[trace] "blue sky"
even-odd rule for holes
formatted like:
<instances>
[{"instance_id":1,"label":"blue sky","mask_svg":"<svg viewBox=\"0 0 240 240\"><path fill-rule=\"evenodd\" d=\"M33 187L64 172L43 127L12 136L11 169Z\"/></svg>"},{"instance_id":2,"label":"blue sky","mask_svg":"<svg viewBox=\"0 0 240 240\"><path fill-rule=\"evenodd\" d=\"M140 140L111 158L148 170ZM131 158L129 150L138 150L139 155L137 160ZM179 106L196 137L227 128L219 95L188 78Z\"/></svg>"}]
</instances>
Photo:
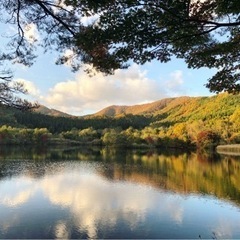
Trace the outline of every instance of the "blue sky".
<instances>
[{"instance_id":1,"label":"blue sky","mask_svg":"<svg viewBox=\"0 0 240 240\"><path fill-rule=\"evenodd\" d=\"M117 70L114 75L106 76L100 73L96 73L93 77L89 77L81 68L77 73L73 73L68 65L57 66L55 63L58 53L51 53L43 54L40 50L38 56L34 65L30 68L17 64L10 67L14 70L14 80L24 82L25 85L29 92L27 99L38 102L50 108L54 108L64 112L78 116L96 112L110 105L132 105L150 102L168 97L185 96L207 96L212 95L204 85L207 83L207 79L214 74L214 70L206 69L189 69L183 60L175 59L168 63L161 63L157 61L153 61L144 65L140 66L133 64L126 70ZM38 37L32 28L29 33L33 33Z\"/></svg>"}]
</instances>

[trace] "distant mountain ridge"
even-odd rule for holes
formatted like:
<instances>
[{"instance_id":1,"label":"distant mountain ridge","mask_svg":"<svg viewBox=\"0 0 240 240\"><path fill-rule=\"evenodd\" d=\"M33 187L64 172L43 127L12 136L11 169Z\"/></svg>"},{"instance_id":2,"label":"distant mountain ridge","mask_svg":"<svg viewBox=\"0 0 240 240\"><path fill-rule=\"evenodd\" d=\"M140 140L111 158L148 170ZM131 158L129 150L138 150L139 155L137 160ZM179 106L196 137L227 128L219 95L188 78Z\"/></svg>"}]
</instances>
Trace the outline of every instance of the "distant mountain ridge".
<instances>
[{"instance_id":1,"label":"distant mountain ridge","mask_svg":"<svg viewBox=\"0 0 240 240\"><path fill-rule=\"evenodd\" d=\"M152 118L151 126L160 126L163 124L169 125L173 125L177 123L200 121L233 121L237 124L240 120L240 95L238 94L235 95L226 93L222 93L217 95L205 97L184 97L168 98L157 101L150 103L138 105L128 106L110 106L96 113L91 116L92 118L97 117L102 117L106 116L115 118L116 117L124 117L124 115L132 114L133 115L140 115Z\"/></svg>"},{"instance_id":2,"label":"distant mountain ridge","mask_svg":"<svg viewBox=\"0 0 240 240\"><path fill-rule=\"evenodd\" d=\"M184 97L168 98L167 98L156 101L150 103L127 106L113 105L105 108L94 114L91 115L94 116L102 116L115 117L123 114L144 115L150 115L155 113L171 105L173 106L185 103L192 99L193 99L193 97L183 96Z\"/></svg>"},{"instance_id":3,"label":"distant mountain ridge","mask_svg":"<svg viewBox=\"0 0 240 240\"><path fill-rule=\"evenodd\" d=\"M240 108L240 95L233 95L226 93L222 93L217 95L205 97L194 97L184 96L180 97L168 98L163 99L149 103L126 106L116 105L109 106L93 114L82 116L75 116L53 109L51 109L41 105L35 112L47 115L56 117L77 118L87 119L91 118L112 117L112 118L119 117L124 117L124 115L139 115L152 117L154 116L155 121L183 122L190 119L194 120L199 119L208 119L215 115L219 118L232 115L236 111L236 115Z\"/></svg>"},{"instance_id":4,"label":"distant mountain ridge","mask_svg":"<svg viewBox=\"0 0 240 240\"><path fill-rule=\"evenodd\" d=\"M39 108L34 109L34 112L39 113L46 115L58 117L73 117L73 115L68 114L55 109L51 109L45 106L41 105L40 104Z\"/></svg>"}]
</instances>

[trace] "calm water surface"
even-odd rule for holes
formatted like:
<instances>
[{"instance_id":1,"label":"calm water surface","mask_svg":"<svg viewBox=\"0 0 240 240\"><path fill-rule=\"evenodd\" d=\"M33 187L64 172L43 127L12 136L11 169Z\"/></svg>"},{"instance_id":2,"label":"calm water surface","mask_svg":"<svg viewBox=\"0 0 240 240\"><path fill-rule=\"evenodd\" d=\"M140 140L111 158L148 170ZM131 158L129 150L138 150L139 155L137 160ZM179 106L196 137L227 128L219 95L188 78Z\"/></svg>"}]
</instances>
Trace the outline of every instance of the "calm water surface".
<instances>
[{"instance_id":1,"label":"calm water surface","mask_svg":"<svg viewBox=\"0 0 240 240\"><path fill-rule=\"evenodd\" d=\"M209 156L197 153L173 153L130 151L111 149L79 149L64 151L51 150L9 149L0 149L0 238L30 238L34 239L55 238L135 238L215 238L219 239L232 238L240 238L240 157Z\"/></svg>"}]
</instances>

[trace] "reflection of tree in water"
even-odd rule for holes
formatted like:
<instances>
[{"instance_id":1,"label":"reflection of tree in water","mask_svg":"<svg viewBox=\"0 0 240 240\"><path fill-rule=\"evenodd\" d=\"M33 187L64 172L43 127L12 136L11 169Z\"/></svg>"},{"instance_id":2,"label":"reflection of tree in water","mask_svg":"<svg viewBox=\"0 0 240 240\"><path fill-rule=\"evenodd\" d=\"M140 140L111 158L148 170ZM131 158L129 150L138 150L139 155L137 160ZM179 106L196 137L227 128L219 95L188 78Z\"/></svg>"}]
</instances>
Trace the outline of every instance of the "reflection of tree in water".
<instances>
[{"instance_id":1,"label":"reflection of tree in water","mask_svg":"<svg viewBox=\"0 0 240 240\"><path fill-rule=\"evenodd\" d=\"M240 181L239 177L240 173L240 162L234 157L223 158L216 154L209 154L200 152L196 153L175 155L168 155L157 153L143 154L136 151L130 153L122 153L122 162L119 161L121 154L119 151L117 157L115 157L118 161L113 161L114 158L110 158L112 164L101 173L106 177L116 180L130 181L138 183L142 183L162 189L184 193L211 194L221 198L230 199L240 204Z\"/></svg>"},{"instance_id":2,"label":"reflection of tree in water","mask_svg":"<svg viewBox=\"0 0 240 240\"><path fill-rule=\"evenodd\" d=\"M198 161L202 162L203 163L207 163L207 164L216 162L221 161L221 157L217 152L211 151L210 152L202 150L198 150L197 153L197 157Z\"/></svg>"},{"instance_id":3,"label":"reflection of tree in water","mask_svg":"<svg viewBox=\"0 0 240 240\"><path fill-rule=\"evenodd\" d=\"M101 175L109 179L139 183L166 190L184 193L211 194L221 198L230 199L240 205L240 160L236 157L224 157L214 154L208 154L204 152L188 153L177 152L173 154L160 151L150 150L141 150L143 149L134 150L107 148L99 148L67 149L63 150L59 149L33 149L1 148L0 153L0 178L5 178L20 174L24 174L36 178L40 178L48 174L62 170L66 161L81 161L100 163L98 170Z\"/></svg>"}]
</instances>

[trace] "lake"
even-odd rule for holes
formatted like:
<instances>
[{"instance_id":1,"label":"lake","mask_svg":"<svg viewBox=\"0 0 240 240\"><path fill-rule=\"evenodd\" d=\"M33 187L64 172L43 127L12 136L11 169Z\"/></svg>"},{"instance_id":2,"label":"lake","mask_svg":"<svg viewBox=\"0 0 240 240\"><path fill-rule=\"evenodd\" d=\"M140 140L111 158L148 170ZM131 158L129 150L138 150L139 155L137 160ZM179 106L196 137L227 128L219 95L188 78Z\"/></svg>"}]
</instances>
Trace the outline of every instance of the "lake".
<instances>
[{"instance_id":1,"label":"lake","mask_svg":"<svg viewBox=\"0 0 240 240\"><path fill-rule=\"evenodd\" d=\"M235 156L213 155L197 152L187 153L183 152L147 150L129 150L108 148L80 149L37 149L0 147L0 238L49 239L94 238L108 239L139 238L169 238L173 239L180 238L211 239L240 238L240 157Z\"/></svg>"}]
</instances>

